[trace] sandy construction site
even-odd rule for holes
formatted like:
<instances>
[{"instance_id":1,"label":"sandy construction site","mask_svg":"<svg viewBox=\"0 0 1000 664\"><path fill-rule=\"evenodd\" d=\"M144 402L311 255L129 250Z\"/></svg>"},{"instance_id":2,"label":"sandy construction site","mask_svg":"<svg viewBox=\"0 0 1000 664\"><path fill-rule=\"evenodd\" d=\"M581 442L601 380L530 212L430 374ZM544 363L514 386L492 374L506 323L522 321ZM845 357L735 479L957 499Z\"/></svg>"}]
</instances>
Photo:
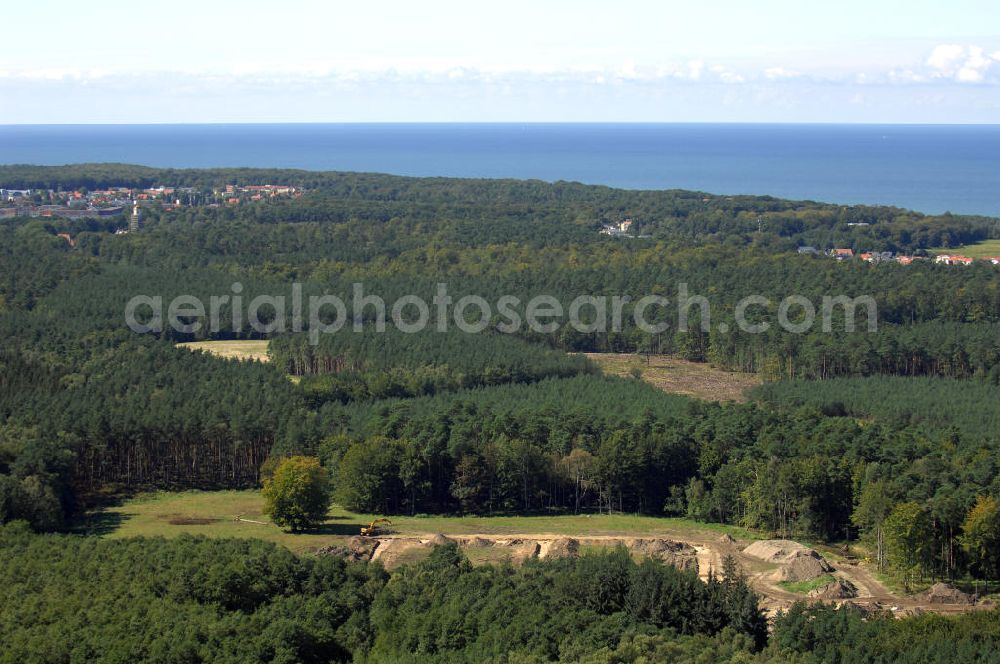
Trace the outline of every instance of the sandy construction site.
<instances>
[{"instance_id":1,"label":"sandy construction site","mask_svg":"<svg viewBox=\"0 0 1000 664\"><path fill-rule=\"evenodd\" d=\"M344 544L324 547L315 552L320 555L339 555L355 560L379 561L388 569L424 559L435 546L455 542L474 564L502 563L521 564L528 560L578 556L588 551L617 546L625 547L635 558L650 557L686 570L696 571L704 581L711 575L723 577L723 559L730 557L760 595L762 606L770 616L802 600L840 604L849 603L869 610L886 610L900 616L926 612L955 612L986 608L990 602L975 602L973 597L944 584L938 584L920 595L904 596L891 592L860 563L839 555L835 561L800 543L782 539L747 541L736 540L729 536L686 538L595 536L570 537L551 534L484 534L454 535L429 534L425 536L387 534L371 538L351 537Z\"/></svg>"}]
</instances>

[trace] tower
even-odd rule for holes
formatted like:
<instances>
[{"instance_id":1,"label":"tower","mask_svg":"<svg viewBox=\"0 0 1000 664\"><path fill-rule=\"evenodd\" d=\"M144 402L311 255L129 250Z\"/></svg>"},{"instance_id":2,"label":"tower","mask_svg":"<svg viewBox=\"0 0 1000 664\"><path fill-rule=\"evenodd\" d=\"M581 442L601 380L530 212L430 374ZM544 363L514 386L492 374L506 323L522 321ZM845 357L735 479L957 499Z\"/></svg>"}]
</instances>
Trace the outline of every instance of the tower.
<instances>
[{"instance_id":1,"label":"tower","mask_svg":"<svg viewBox=\"0 0 1000 664\"><path fill-rule=\"evenodd\" d=\"M137 201L133 201L133 207L130 219L129 226L129 232L137 232L140 228L140 213L139 206Z\"/></svg>"}]
</instances>

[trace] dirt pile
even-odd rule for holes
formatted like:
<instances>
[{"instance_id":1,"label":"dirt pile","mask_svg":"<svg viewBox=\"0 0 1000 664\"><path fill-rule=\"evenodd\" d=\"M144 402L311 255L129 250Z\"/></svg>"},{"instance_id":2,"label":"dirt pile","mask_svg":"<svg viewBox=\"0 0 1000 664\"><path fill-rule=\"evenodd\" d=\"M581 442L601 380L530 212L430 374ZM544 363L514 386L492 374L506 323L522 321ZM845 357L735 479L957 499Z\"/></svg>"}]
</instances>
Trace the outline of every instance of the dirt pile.
<instances>
[{"instance_id":1,"label":"dirt pile","mask_svg":"<svg viewBox=\"0 0 1000 664\"><path fill-rule=\"evenodd\" d=\"M520 564L537 557L541 548L537 541L533 541L511 540L508 545L512 548L511 562L514 564Z\"/></svg>"},{"instance_id":2,"label":"dirt pile","mask_svg":"<svg viewBox=\"0 0 1000 664\"><path fill-rule=\"evenodd\" d=\"M379 545L379 540L369 539L358 537L351 537L344 546L333 545L317 549L316 555L321 556L325 556L332 555L342 557L354 561L367 561L372 559L374 553Z\"/></svg>"},{"instance_id":3,"label":"dirt pile","mask_svg":"<svg viewBox=\"0 0 1000 664\"><path fill-rule=\"evenodd\" d=\"M689 544L663 539L637 539L630 542L629 548L634 552L656 559L684 570L698 571L697 550Z\"/></svg>"},{"instance_id":4,"label":"dirt pile","mask_svg":"<svg viewBox=\"0 0 1000 664\"><path fill-rule=\"evenodd\" d=\"M494 542L490 540L480 537L473 537L464 543L465 546L471 548L486 548L494 546Z\"/></svg>"},{"instance_id":5,"label":"dirt pile","mask_svg":"<svg viewBox=\"0 0 1000 664\"><path fill-rule=\"evenodd\" d=\"M833 582L825 586L816 589L808 593L808 597L819 599L847 599L857 597L857 588L851 581L844 579L838 579Z\"/></svg>"},{"instance_id":6,"label":"dirt pile","mask_svg":"<svg viewBox=\"0 0 1000 664\"><path fill-rule=\"evenodd\" d=\"M540 542L537 554L540 559L554 558L570 558L577 557L579 549L579 541L572 538L561 538L555 540Z\"/></svg>"},{"instance_id":7,"label":"dirt pile","mask_svg":"<svg viewBox=\"0 0 1000 664\"><path fill-rule=\"evenodd\" d=\"M789 540L776 539L755 541L743 549L743 553L763 561L781 565L769 578L776 582L799 582L813 580L834 570L825 559L817 552L799 543Z\"/></svg>"},{"instance_id":8,"label":"dirt pile","mask_svg":"<svg viewBox=\"0 0 1000 664\"><path fill-rule=\"evenodd\" d=\"M924 592L917 597L928 604L971 604L973 599L971 595L963 592L946 583L937 583Z\"/></svg>"},{"instance_id":9,"label":"dirt pile","mask_svg":"<svg viewBox=\"0 0 1000 664\"><path fill-rule=\"evenodd\" d=\"M413 550L426 550L429 545L425 545L421 541L413 539L395 538L380 540L380 544L375 550L371 558L372 561L380 561L386 569L391 569L403 562Z\"/></svg>"},{"instance_id":10,"label":"dirt pile","mask_svg":"<svg viewBox=\"0 0 1000 664\"><path fill-rule=\"evenodd\" d=\"M885 612L886 608L881 602L875 601L861 601L849 600L841 604L842 608L848 608L859 612L865 615L872 616L881 614Z\"/></svg>"},{"instance_id":11,"label":"dirt pile","mask_svg":"<svg viewBox=\"0 0 1000 664\"><path fill-rule=\"evenodd\" d=\"M766 562L775 563L784 563L800 552L812 550L799 543L790 540L775 539L771 540L762 540L754 542L742 550L744 554Z\"/></svg>"},{"instance_id":12,"label":"dirt pile","mask_svg":"<svg viewBox=\"0 0 1000 664\"><path fill-rule=\"evenodd\" d=\"M813 580L831 572L833 568L816 552L810 549L795 552L787 558L779 568L771 575L771 579L776 582L800 582Z\"/></svg>"},{"instance_id":13,"label":"dirt pile","mask_svg":"<svg viewBox=\"0 0 1000 664\"><path fill-rule=\"evenodd\" d=\"M455 541L451 539L442 534L437 534L430 538L430 540L426 543L431 546L441 546L449 544Z\"/></svg>"}]
</instances>

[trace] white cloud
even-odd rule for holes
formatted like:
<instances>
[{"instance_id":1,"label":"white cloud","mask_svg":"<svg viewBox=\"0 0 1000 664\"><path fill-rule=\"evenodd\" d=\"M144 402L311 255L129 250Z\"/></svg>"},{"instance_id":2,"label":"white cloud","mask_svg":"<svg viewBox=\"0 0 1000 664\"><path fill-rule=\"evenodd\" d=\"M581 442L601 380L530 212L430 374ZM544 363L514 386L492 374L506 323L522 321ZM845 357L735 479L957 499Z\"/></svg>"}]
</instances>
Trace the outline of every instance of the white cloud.
<instances>
[{"instance_id":1,"label":"white cloud","mask_svg":"<svg viewBox=\"0 0 1000 664\"><path fill-rule=\"evenodd\" d=\"M745 77L720 65L715 65L710 68L710 70L722 83L733 84L743 83L746 81Z\"/></svg>"},{"instance_id":2,"label":"white cloud","mask_svg":"<svg viewBox=\"0 0 1000 664\"><path fill-rule=\"evenodd\" d=\"M892 83L908 84L921 83L927 82L928 78L925 74L917 72L907 67L902 69L894 69L888 72L888 81Z\"/></svg>"},{"instance_id":3,"label":"white cloud","mask_svg":"<svg viewBox=\"0 0 1000 664\"><path fill-rule=\"evenodd\" d=\"M960 82L969 83L976 83L980 82L984 79L984 75L981 70L971 67L961 67L955 75L955 79Z\"/></svg>"},{"instance_id":4,"label":"white cloud","mask_svg":"<svg viewBox=\"0 0 1000 664\"><path fill-rule=\"evenodd\" d=\"M639 79L641 76L637 70L636 63L632 60L627 60L618 70L617 75L620 79L631 80Z\"/></svg>"},{"instance_id":5,"label":"white cloud","mask_svg":"<svg viewBox=\"0 0 1000 664\"><path fill-rule=\"evenodd\" d=\"M224 94L226 90L266 90L275 95L283 90L299 92L312 90L327 95L338 89L387 89L428 90L446 85L467 90L523 89L527 86L589 86L596 88L608 85L666 91L677 85L752 87L759 90L781 88L791 94L811 88L847 86L881 87L936 86L942 89L972 86L1000 86L1000 51L995 50L996 43L985 43L993 49L967 44L929 44L926 50L913 49L904 57L897 54L876 64L871 58L818 62L805 57L783 62L775 57L746 60L681 59L652 62L628 58L603 66L585 61L563 68L542 60L523 67L513 63L478 66L455 59L444 58L322 61L304 62L298 67L285 67L272 63L243 62L236 69L157 71L103 70L69 67L19 69L0 62L0 80L53 89L60 87L67 89L90 84L96 89L132 89L137 96L141 90L176 91L181 95Z\"/></svg>"},{"instance_id":6,"label":"white cloud","mask_svg":"<svg viewBox=\"0 0 1000 664\"><path fill-rule=\"evenodd\" d=\"M955 67L963 58L965 54L965 47L953 44L946 44L935 47L926 61L927 66L939 71L952 71Z\"/></svg>"},{"instance_id":7,"label":"white cloud","mask_svg":"<svg viewBox=\"0 0 1000 664\"><path fill-rule=\"evenodd\" d=\"M781 66L771 67L764 70L764 76L769 80L776 80L796 78L801 75L799 72L787 69Z\"/></svg>"},{"instance_id":8,"label":"white cloud","mask_svg":"<svg viewBox=\"0 0 1000 664\"><path fill-rule=\"evenodd\" d=\"M950 79L960 83L981 83L987 80L994 64L1000 60L999 53L986 54L985 50L981 47L972 45L966 46L954 44L943 44L934 48L925 63L930 69L931 78Z\"/></svg>"}]
</instances>

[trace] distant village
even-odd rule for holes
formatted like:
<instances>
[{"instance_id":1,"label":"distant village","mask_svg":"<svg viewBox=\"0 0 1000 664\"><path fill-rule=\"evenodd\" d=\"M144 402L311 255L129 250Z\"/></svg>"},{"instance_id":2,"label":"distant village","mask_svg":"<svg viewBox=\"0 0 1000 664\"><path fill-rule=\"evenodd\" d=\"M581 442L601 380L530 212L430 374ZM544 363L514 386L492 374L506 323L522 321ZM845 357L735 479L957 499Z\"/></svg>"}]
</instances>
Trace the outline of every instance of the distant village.
<instances>
[{"instance_id":1,"label":"distant village","mask_svg":"<svg viewBox=\"0 0 1000 664\"><path fill-rule=\"evenodd\" d=\"M798 248L798 254L807 255L826 256L838 261L844 261L858 259L868 263L897 263L903 265L909 265L916 261L924 261L933 260L935 264L956 265L971 265L977 260L995 265L1000 265L1000 256L985 257L976 259L962 255L942 254L931 256L919 256L899 254L890 251L874 252L863 252L856 255L852 248L835 248L824 251L812 246L802 246ZM625 219L618 222L607 222L602 224L599 234L622 238L649 238L649 235L636 235L633 230L635 224L632 219ZM847 224L850 226L868 226L863 222Z\"/></svg>"},{"instance_id":2,"label":"distant village","mask_svg":"<svg viewBox=\"0 0 1000 664\"><path fill-rule=\"evenodd\" d=\"M626 219L619 222L601 224L600 234L616 237L631 238L649 238L649 235L635 235L632 230L635 222L631 219Z\"/></svg>"},{"instance_id":3,"label":"distant village","mask_svg":"<svg viewBox=\"0 0 1000 664\"><path fill-rule=\"evenodd\" d=\"M124 187L111 187L99 190L60 191L47 189L18 189L0 188L0 218L19 217L56 217L68 219L103 218L120 215L131 206L133 219L138 216L139 206L155 206L166 211L199 206L212 207L233 206L256 201L279 198L296 198L302 195L303 189L287 185L229 185L208 191L192 187L174 187L162 186L143 189Z\"/></svg>"},{"instance_id":4,"label":"distant village","mask_svg":"<svg viewBox=\"0 0 1000 664\"><path fill-rule=\"evenodd\" d=\"M971 265L976 259L962 255L940 254L931 257L896 254L890 251L881 252L864 252L857 255L860 260L870 263L879 263L894 262L904 265L908 265L916 261L933 260L936 264L955 265ZM798 254L825 255L839 261L851 260L855 259L855 252L850 248L836 248L823 252L811 246L798 247ZM1000 257L984 257L977 260L1000 266Z\"/></svg>"}]
</instances>

